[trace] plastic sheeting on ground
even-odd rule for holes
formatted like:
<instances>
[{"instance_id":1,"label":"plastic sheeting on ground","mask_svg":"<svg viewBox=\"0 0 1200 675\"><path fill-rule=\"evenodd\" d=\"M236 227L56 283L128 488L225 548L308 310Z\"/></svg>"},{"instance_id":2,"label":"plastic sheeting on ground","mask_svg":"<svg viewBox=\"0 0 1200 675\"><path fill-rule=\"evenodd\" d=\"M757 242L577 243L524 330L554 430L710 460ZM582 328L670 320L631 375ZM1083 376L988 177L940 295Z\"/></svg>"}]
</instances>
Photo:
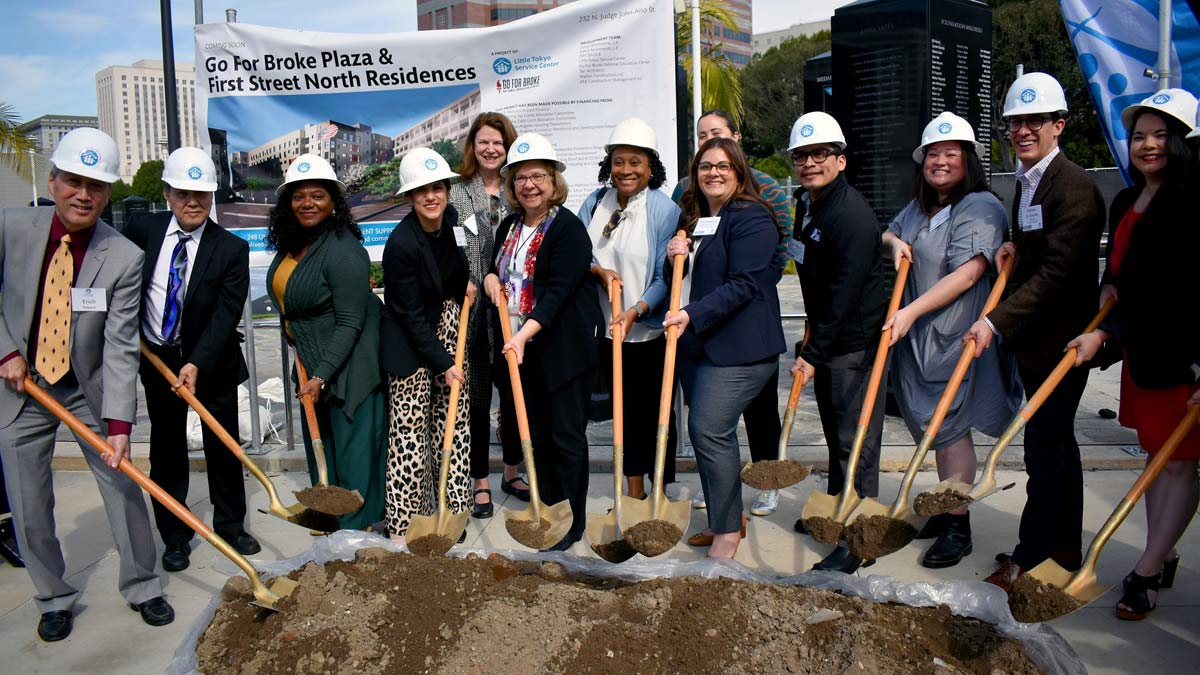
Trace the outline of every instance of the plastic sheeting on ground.
<instances>
[{"instance_id":1,"label":"plastic sheeting on ground","mask_svg":"<svg viewBox=\"0 0 1200 675\"><path fill-rule=\"evenodd\" d=\"M864 578L832 572L811 572L789 577L771 576L750 570L739 563L707 559L686 561L638 556L622 564L612 564L597 558L581 558L572 554L456 547L450 554L459 558L474 553L485 556L495 552L515 560L554 561L562 564L569 572L630 581L677 577L727 578L769 584L790 584L842 593L882 603L897 603L917 607L948 606L953 614L978 619L994 625L1000 634L1018 641L1033 661L1048 673L1056 675L1086 675L1086 668L1072 647L1048 625L1017 622L1012 616L1005 593L995 586L982 582L948 582L944 583L906 582L889 577L872 575ZM311 561L323 564L336 559L353 560L356 551L361 548L380 547L396 551L406 550L383 537L358 531L342 530L316 541L307 551L293 558L271 562L256 561L256 569L265 577L281 575L301 567ZM219 591L197 618L178 648L168 672L177 675L190 675L197 672L196 644L211 621L221 601ZM226 575L241 574L241 570L225 559L219 559L213 568Z\"/></svg>"},{"instance_id":2,"label":"plastic sheeting on ground","mask_svg":"<svg viewBox=\"0 0 1200 675\"><path fill-rule=\"evenodd\" d=\"M260 442L269 439L273 434L278 440L278 433L272 422L271 403L279 405L283 404L282 380L276 377L268 379L258 386L259 405L257 411L261 436ZM238 385L238 422L237 437L243 445L248 444L253 435L251 421L249 389L244 385ZM203 425L198 414L189 407L187 414L187 446L189 451L198 451L203 449L202 429Z\"/></svg>"}]
</instances>

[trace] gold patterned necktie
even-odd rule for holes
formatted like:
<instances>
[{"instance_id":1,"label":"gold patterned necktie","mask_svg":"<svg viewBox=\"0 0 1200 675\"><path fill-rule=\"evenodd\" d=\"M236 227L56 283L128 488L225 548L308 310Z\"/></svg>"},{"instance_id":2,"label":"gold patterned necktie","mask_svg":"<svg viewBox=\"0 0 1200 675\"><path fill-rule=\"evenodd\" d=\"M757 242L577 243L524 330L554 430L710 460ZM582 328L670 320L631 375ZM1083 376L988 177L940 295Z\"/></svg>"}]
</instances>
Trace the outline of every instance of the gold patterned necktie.
<instances>
[{"instance_id":1,"label":"gold patterned necktie","mask_svg":"<svg viewBox=\"0 0 1200 675\"><path fill-rule=\"evenodd\" d=\"M51 384L56 384L69 370L69 345L71 313L71 289L73 281L73 257L69 247L70 234L62 236L48 268L43 289L36 360L36 370Z\"/></svg>"}]
</instances>

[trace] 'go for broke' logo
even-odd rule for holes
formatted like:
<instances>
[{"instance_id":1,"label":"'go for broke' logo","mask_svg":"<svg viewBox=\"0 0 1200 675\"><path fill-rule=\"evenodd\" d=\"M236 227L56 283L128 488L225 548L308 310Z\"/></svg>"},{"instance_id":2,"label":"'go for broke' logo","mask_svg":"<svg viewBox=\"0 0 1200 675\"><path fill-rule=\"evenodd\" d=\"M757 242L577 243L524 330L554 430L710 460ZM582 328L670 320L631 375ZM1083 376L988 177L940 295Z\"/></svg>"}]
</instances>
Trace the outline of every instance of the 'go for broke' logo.
<instances>
[{"instance_id":1,"label":"'go for broke' logo","mask_svg":"<svg viewBox=\"0 0 1200 675\"><path fill-rule=\"evenodd\" d=\"M99 155L94 149L86 149L80 153L80 161L86 166L95 166L99 160Z\"/></svg>"},{"instance_id":2,"label":"'go for broke' logo","mask_svg":"<svg viewBox=\"0 0 1200 675\"><path fill-rule=\"evenodd\" d=\"M501 57L494 60L492 66L495 73L501 75L508 74L512 69L512 63L508 58Z\"/></svg>"},{"instance_id":3,"label":"'go for broke' logo","mask_svg":"<svg viewBox=\"0 0 1200 675\"><path fill-rule=\"evenodd\" d=\"M202 176L202 170L197 166L192 166L188 168L187 173L188 177L194 180L199 180Z\"/></svg>"}]
</instances>

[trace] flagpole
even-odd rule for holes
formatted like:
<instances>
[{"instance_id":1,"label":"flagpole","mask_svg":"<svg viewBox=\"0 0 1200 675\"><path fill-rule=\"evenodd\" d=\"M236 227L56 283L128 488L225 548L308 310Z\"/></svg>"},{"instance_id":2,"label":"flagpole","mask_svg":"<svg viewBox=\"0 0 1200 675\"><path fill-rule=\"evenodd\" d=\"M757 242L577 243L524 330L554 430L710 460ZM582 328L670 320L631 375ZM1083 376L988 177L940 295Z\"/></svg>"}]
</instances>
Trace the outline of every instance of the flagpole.
<instances>
[{"instance_id":1,"label":"flagpole","mask_svg":"<svg viewBox=\"0 0 1200 675\"><path fill-rule=\"evenodd\" d=\"M1156 65L1157 85L1158 91L1171 87L1170 80L1171 75L1170 68L1171 58L1170 54L1171 44L1171 12L1172 4L1171 0L1159 0L1159 38L1158 61Z\"/></svg>"}]
</instances>

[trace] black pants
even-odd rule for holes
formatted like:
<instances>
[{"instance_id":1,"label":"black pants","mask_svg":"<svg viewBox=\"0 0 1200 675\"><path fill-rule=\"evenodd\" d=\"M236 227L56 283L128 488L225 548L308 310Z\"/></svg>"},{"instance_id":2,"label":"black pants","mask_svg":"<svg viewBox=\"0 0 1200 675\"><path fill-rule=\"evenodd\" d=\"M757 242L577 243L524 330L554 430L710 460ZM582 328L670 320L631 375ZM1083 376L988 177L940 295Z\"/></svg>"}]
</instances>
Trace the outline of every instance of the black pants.
<instances>
[{"instance_id":1,"label":"black pants","mask_svg":"<svg viewBox=\"0 0 1200 675\"><path fill-rule=\"evenodd\" d=\"M150 478L178 501L186 503L189 481L189 468L186 438L186 414L189 406L171 390L170 383L144 359L139 370L146 395L147 411L151 425ZM242 467L237 457L204 425L203 439L210 496L214 511L213 528L221 537L227 539L243 532L246 504ZM226 431L238 438L237 388L214 392L206 388L205 373L197 377L197 397ZM158 501L153 501L154 520L166 545L181 545L190 541L195 533ZM177 373L186 362L177 349L150 346L173 372Z\"/></svg>"},{"instance_id":2,"label":"black pants","mask_svg":"<svg viewBox=\"0 0 1200 675\"><path fill-rule=\"evenodd\" d=\"M486 479L489 474L490 441L491 433L491 383L497 381L494 369L499 368L503 370L503 381L507 383L507 361L502 359L489 369L489 346L486 336L486 327L481 321L474 335L474 340L469 346L472 371L471 377L488 377L487 400L479 399L472 392L470 396L471 418L470 476L474 479ZM522 460L519 443L502 443L503 461L506 465L519 465ZM502 433L507 432L515 438L517 432L514 421L514 426L503 428ZM501 401L506 394L511 399L511 393L502 391Z\"/></svg>"},{"instance_id":3,"label":"black pants","mask_svg":"<svg viewBox=\"0 0 1200 675\"><path fill-rule=\"evenodd\" d=\"M565 548L583 537L586 521L585 509L589 478L587 429L593 371L588 369L552 391L545 384L544 369L556 366L543 362L535 346L527 345L520 373L530 430L539 490L543 502L550 506L566 499L570 502L573 515L572 526L562 541L553 548ZM502 444L519 444L516 418L507 371L501 381L497 370L497 388L506 394L501 397ZM594 348L594 345L580 345L581 349Z\"/></svg>"},{"instance_id":4,"label":"black pants","mask_svg":"<svg viewBox=\"0 0 1200 675\"><path fill-rule=\"evenodd\" d=\"M1068 569L1077 568L1081 561L1083 504L1083 483L1080 450L1074 434L1074 418L1088 379L1088 369L1071 369L1026 425L1024 432L1026 470L1028 475L1026 504L1021 517L1018 543L1013 554L1013 561L1023 569L1029 569L1051 557ZM1027 397L1032 396L1049 373L1021 368L1020 372Z\"/></svg>"},{"instance_id":5,"label":"black pants","mask_svg":"<svg viewBox=\"0 0 1200 675\"><path fill-rule=\"evenodd\" d=\"M827 494L838 495L843 489L849 456L862 410L862 405L875 357L875 349L868 349L831 358L828 364L815 366L814 392L829 453L829 470ZM884 400L888 368L885 369L870 419L853 484L858 495L865 498L878 496L878 478L884 411Z\"/></svg>"},{"instance_id":6,"label":"black pants","mask_svg":"<svg viewBox=\"0 0 1200 675\"><path fill-rule=\"evenodd\" d=\"M6 514L10 513L10 507L5 486L3 466L2 462L0 462L0 514Z\"/></svg>"},{"instance_id":7,"label":"black pants","mask_svg":"<svg viewBox=\"0 0 1200 675\"><path fill-rule=\"evenodd\" d=\"M762 390L743 411L742 418L744 422L752 461L774 460L778 458L778 443L781 430L781 422L778 404L778 393L779 373L777 368Z\"/></svg>"},{"instance_id":8,"label":"black pants","mask_svg":"<svg viewBox=\"0 0 1200 675\"><path fill-rule=\"evenodd\" d=\"M665 336L661 336L650 341L622 344L624 465L624 475L628 477L649 475L653 478L659 408L666 344ZM677 427L673 405L669 417L663 486L675 482L676 467ZM602 368L611 392L612 385L612 339L600 339L599 353Z\"/></svg>"}]
</instances>

